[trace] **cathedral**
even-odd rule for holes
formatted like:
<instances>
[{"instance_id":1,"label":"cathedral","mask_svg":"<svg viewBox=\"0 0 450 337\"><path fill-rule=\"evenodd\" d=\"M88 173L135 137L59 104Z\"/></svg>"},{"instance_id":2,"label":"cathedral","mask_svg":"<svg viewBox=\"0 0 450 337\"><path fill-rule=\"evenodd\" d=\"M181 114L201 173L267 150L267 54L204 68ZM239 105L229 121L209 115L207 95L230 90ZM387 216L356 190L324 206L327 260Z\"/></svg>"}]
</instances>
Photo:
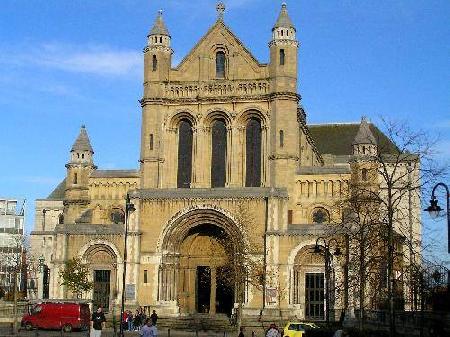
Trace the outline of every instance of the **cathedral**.
<instances>
[{"instance_id":1,"label":"cathedral","mask_svg":"<svg viewBox=\"0 0 450 337\"><path fill-rule=\"evenodd\" d=\"M31 236L32 251L42 259L44 265L38 279L39 298L61 299L74 297L62 284L59 274L67 260L81 258L89 268L93 289L82 296L107 310L119 306L124 291L126 308L141 306L157 311L160 316L177 317L195 314L230 314L238 309L243 316L273 315L290 316L312 320L324 320L326 309L341 310L348 306L349 299L343 299L338 288L329 297L327 284L343 278L345 267L338 255L332 261L333 276L327 275L325 255L316 253L317 242L325 242L327 225L342 222L342 211L335 206L348 195L350 180L367 180L372 163L363 160L378 151L380 142L389 143L387 137L364 117L359 123L309 125L297 89L299 42L286 5L282 5L268 42L269 63L260 63L225 23L223 3L217 7L217 20L176 67L172 67L171 35L160 10L148 35L143 53L144 69L141 139L139 167L128 170L103 170L97 167L87 128L82 126L68 156L66 176L48 197L36 201L35 226ZM345 250L338 239L332 252ZM419 218L418 203L411 211ZM420 221L412 225L420 229Z\"/></svg>"}]
</instances>

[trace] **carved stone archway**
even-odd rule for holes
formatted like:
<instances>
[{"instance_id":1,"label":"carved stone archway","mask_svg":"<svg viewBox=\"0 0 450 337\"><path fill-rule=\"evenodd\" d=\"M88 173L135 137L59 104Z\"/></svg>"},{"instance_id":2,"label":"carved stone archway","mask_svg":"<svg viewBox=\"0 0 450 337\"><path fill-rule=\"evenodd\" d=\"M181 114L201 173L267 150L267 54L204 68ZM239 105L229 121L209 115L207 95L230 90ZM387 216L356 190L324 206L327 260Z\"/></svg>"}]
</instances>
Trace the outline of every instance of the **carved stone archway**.
<instances>
[{"instance_id":1,"label":"carved stone archway","mask_svg":"<svg viewBox=\"0 0 450 337\"><path fill-rule=\"evenodd\" d=\"M88 263L90 271L90 277L93 284L93 289L91 294L94 306L102 305L107 312L112 303L112 301L116 299L118 290L117 283L117 274L118 259L114 250L109 246L105 244L94 244L87 248L83 255L83 260Z\"/></svg>"},{"instance_id":2,"label":"carved stone archway","mask_svg":"<svg viewBox=\"0 0 450 337\"><path fill-rule=\"evenodd\" d=\"M162 254L158 277L158 299L160 303L171 302L178 307L179 313L190 314L198 312L214 314L218 312L230 313L235 301L236 291L244 286L232 284L233 281L221 279L230 263L244 247L244 242L241 230L233 219L217 208L204 208L200 207L188 210L177 215L169 224L164 232L159 244ZM203 292L208 292L206 296L198 296ZM206 287L202 279L206 280Z\"/></svg>"}]
</instances>

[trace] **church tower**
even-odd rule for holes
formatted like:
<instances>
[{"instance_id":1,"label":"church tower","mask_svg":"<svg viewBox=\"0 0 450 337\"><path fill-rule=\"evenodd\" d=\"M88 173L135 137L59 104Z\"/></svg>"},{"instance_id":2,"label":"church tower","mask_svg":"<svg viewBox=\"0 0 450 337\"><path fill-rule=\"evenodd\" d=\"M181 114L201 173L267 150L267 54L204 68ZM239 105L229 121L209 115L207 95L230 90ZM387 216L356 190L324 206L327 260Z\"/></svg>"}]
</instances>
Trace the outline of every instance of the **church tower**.
<instances>
[{"instance_id":1,"label":"church tower","mask_svg":"<svg viewBox=\"0 0 450 337\"><path fill-rule=\"evenodd\" d=\"M353 150L353 154L356 155L377 156L377 142L370 128L368 121L366 117L362 117L359 129L352 143Z\"/></svg>"},{"instance_id":2,"label":"church tower","mask_svg":"<svg viewBox=\"0 0 450 337\"><path fill-rule=\"evenodd\" d=\"M299 161L299 126L297 122L297 110L300 97L297 93L297 56L299 43L296 39L296 30L288 14L287 5L283 3L277 20L272 30L272 39L269 44L270 52L270 60L269 71L271 94L271 108L272 114L270 124L271 135L270 178L270 185L276 187L288 187L292 184L288 178L292 172L296 171Z\"/></svg>"},{"instance_id":3,"label":"church tower","mask_svg":"<svg viewBox=\"0 0 450 337\"><path fill-rule=\"evenodd\" d=\"M163 107L160 99L163 95L161 83L169 81L169 76L171 68L171 57L173 52L170 47L171 37L167 28L163 20L162 10L160 10L153 26L148 35L147 45L144 49L144 96L141 102L142 108L141 155L141 186L144 188L157 188L160 181L162 158L161 148L162 140L161 119Z\"/></svg>"},{"instance_id":4,"label":"church tower","mask_svg":"<svg viewBox=\"0 0 450 337\"><path fill-rule=\"evenodd\" d=\"M352 143L354 159L351 163L352 169L352 182L358 184L356 190L360 190L362 186L365 190L376 189L378 185L378 171L377 166L378 166L376 158L378 152L377 141L370 128L370 125L366 117L362 117L358 131Z\"/></svg>"},{"instance_id":5,"label":"church tower","mask_svg":"<svg viewBox=\"0 0 450 337\"><path fill-rule=\"evenodd\" d=\"M92 171L98 168L94 165L93 158L94 152L89 139L85 126L82 125L78 136L70 151L70 159L66 166L67 170L64 206L64 219L65 223L75 223L75 219L79 216L89 203L89 177Z\"/></svg>"}]
</instances>

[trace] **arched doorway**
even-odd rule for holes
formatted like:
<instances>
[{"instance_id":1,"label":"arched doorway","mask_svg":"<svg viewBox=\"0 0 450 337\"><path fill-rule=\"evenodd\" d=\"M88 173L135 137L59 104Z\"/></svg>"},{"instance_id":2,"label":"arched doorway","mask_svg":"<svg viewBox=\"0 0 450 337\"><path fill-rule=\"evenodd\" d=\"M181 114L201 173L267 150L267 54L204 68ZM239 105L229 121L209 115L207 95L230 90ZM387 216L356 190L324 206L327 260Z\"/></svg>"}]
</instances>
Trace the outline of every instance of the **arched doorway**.
<instances>
[{"instance_id":1,"label":"arched doorway","mask_svg":"<svg viewBox=\"0 0 450 337\"><path fill-rule=\"evenodd\" d=\"M92 274L93 288L92 299L94 307L101 305L107 313L110 307L111 301L116 297L117 291L116 283L117 271L117 257L114 251L109 246L101 244L91 246L87 249L84 255L84 258L88 264Z\"/></svg>"},{"instance_id":2,"label":"arched doorway","mask_svg":"<svg viewBox=\"0 0 450 337\"><path fill-rule=\"evenodd\" d=\"M305 318L311 320L324 320L325 316L325 285L324 262L324 256L314 253L314 246L306 246L299 250L294 260L292 284L293 294L292 293L293 303L299 305Z\"/></svg>"},{"instance_id":3,"label":"arched doorway","mask_svg":"<svg viewBox=\"0 0 450 337\"><path fill-rule=\"evenodd\" d=\"M214 314L231 314L236 298L244 289L238 270L235 266L235 262L243 247L242 236L237 226L229 217L217 210L211 209L196 209L179 216L169 227L164 236L162 263L160 267L158 281L159 285L158 294L158 301L176 301L181 314L205 313Z\"/></svg>"}]
</instances>

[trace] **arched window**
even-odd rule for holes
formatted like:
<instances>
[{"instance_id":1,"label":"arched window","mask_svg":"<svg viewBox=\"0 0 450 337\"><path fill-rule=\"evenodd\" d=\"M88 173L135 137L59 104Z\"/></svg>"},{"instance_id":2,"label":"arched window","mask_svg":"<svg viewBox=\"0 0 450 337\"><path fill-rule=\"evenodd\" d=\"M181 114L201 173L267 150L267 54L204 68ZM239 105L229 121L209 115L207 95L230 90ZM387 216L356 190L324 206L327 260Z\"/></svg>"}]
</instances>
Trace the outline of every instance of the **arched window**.
<instances>
[{"instance_id":1,"label":"arched window","mask_svg":"<svg viewBox=\"0 0 450 337\"><path fill-rule=\"evenodd\" d=\"M178 133L179 134L178 145L178 163L177 186L179 188L190 188L192 171L192 152L193 136L192 125L188 120L184 119L180 121Z\"/></svg>"},{"instance_id":2,"label":"arched window","mask_svg":"<svg viewBox=\"0 0 450 337\"><path fill-rule=\"evenodd\" d=\"M312 215L312 219L313 223L319 224L328 223L330 222L330 219L329 214L327 210L321 207L318 207L314 209Z\"/></svg>"},{"instance_id":3,"label":"arched window","mask_svg":"<svg viewBox=\"0 0 450 337\"><path fill-rule=\"evenodd\" d=\"M222 51L218 51L216 54L216 77L219 78L225 78L225 53Z\"/></svg>"},{"instance_id":4,"label":"arched window","mask_svg":"<svg viewBox=\"0 0 450 337\"><path fill-rule=\"evenodd\" d=\"M73 182L73 184L78 184L78 174L76 173L74 173Z\"/></svg>"},{"instance_id":5,"label":"arched window","mask_svg":"<svg viewBox=\"0 0 450 337\"><path fill-rule=\"evenodd\" d=\"M125 221L125 216L123 211L119 208L116 208L112 210L111 215L111 221L116 224L124 223Z\"/></svg>"},{"instance_id":6,"label":"arched window","mask_svg":"<svg viewBox=\"0 0 450 337\"><path fill-rule=\"evenodd\" d=\"M368 170L365 168L364 167L361 171L361 176L363 181L367 181L368 179Z\"/></svg>"},{"instance_id":7,"label":"arched window","mask_svg":"<svg viewBox=\"0 0 450 337\"><path fill-rule=\"evenodd\" d=\"M156 55L153 55L152 58L152 71L156 71L157 69L157 59Z\"/></svg>"},{"instance_id":8,"label":"arched window","mask_svg":"<svg viewBox=\"0 0 450 337\"><path fill-rule=\"evenodd\" d=\"M259 187L261 184L261 123L257 118L252 118L247 122L246 129L246 187Z\"/></svg>"},{"instance_id":9,"label":"arched window","mask_svg":"<svg viewBox=\"0 0 450 337\"><path fill-rule=\"evenodd\" d=\"M281 130L279 132L279 145L282 149L284 146L284 132L285 131Z\"/></svg>"},{"instance_id":10,"label":"arched window","mask_svg":"<svg viewBox=\"0 0 450 337\"><path fill-rule=\"evenodd\" d=\"M224 120L219 119L219 120L214 121L212 128L212 141L211 170L211 187L224 187L226 180L226 165L227 143L227 132L226 125Z\"/></svg>"},{"instance_id":11,"label":"arched window","mask_svg":"<svg viewBox=\"0 0 450 337\"><path fill-rule=\"evenodd\" d=\"M63 224L64 222L64 216L61 212L61 214L59 214L58 219L58 224Z\"/></svg>"},{"instance_id":12,"label":"arched window","mask_svg":"<svg viewBox=\"0 0 450 337\"><path fill-rule=\"evenodd\" d=\"M284 49L280 49L280 65L284 65L285 63L285 51Z\"/></svg>"}]
</instances>

